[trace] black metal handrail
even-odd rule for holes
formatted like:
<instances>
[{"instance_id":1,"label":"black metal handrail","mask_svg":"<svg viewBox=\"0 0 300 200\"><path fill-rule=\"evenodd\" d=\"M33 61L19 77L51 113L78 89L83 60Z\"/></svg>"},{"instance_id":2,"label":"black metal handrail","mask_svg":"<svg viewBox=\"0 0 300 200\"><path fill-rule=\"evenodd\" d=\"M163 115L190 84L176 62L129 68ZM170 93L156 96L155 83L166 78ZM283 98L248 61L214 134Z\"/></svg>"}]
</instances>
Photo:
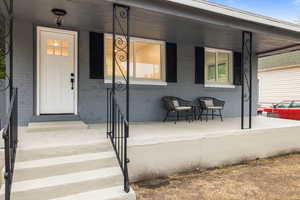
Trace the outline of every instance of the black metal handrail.
<instances>
[{"instance_id":1,"label":"black metal handrail","mask_svg":"<svg viewBox=\"0 0 300 200\"><path fill-rule=\"evenodd\" d=\"M107 91L107 135L110 139L115 152L124 177L124 191L128 193L130 191L128 171L128 166L129 160L127 156L127 139L129 136L129 124L122 112L119 105L116 100L115 96L110 88L108 88Z\"/></svg>"},{"instance_id":2,"label":"black metal handrail","mask_svg":"<svg viewBox=\"0 0 300 200\"><path fill-rule=\"evenodd\" d=\"M11 192L12 180L13 182L14 167L16 155L16 151L18 142L18 91L15 87L13 90L12 98L11 98L9 110L7 116L5 120L3 129L1 129L0 133L1 133L4 140L5 158L5 172L4 176L5 180L5 200L10 200Z\"/></svg>"}]
</instances>

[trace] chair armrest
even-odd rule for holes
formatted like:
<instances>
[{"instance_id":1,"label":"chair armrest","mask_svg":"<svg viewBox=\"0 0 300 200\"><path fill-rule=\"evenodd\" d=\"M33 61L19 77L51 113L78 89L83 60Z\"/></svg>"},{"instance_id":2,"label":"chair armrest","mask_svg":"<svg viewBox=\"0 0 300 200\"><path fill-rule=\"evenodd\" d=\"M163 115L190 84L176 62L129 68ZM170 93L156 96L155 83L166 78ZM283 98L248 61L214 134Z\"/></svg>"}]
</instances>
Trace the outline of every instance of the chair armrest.
<instances>
[{"instance_id":1,"label":"chair armrest","mask_svg":"<svg viewBox=\"0 0 300 200\"><path fill-rule=\"evenodd\" d=\"M179 100L180 104L180 106L189 107L190 107L194 104L193 103L192 101L184 100L180 99L182 100Z\"/></svg>"},{"instance_id":2,"label":"chair armrest","mask_svg":"<svg viewBox=\"0 0 300 200\"><path fill-rule=\"evenodd\" d=\"M217 99L214 99L214 104L215 106L219 106L224 107L225 105L225 101Z\"/></svg>"}]
</instances>

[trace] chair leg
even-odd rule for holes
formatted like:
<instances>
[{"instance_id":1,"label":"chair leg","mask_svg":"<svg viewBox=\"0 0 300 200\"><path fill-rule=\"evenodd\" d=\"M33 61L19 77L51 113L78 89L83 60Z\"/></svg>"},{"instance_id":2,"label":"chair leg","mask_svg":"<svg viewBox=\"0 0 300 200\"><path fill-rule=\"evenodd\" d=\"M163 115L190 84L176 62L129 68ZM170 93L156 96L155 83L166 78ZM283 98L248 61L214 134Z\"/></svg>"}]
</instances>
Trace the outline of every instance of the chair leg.
<instances>
[{"instance_id":1,"label":"chair leg","mask_svg":"<svg viewBox=\"0 0 300 200\"><path fill-rule=\"evenodd\" d=\"M193 108L192 110L193 120L191 121L197 120L197 112L196 108Z\"/></svg>"},{"instance_id":2,"label":"chair leg","mask_svg":"<svg viewBox=\"0 0 300 200\"><path fill-rule=\"evenodd\" d=\"M206 121L207 123L208 119L209 110L206 110Z\"/></svg>"},{"instance_id":3,"label":"chair leg","mask_svg":"<svg viewBox=\"0 0 300 200\"><path fill-rule=\"evenodd\" d=\"M190 117L190 116L192 113L192 110L186 110L186 120L190 123L191 122ZM192 115L192 119L193 119L193 115Z\"/></svg>"},{"instance_id":4,"label":"chair leg","mask_svg":"<svg viewBox=\"0 0 300 200\"><path fill-rule=\"evenodd\" d=\"M164 122L166 122L169 116L170 111L168 111L163 121Z\"/></svg>"},{"instance_id":5,"label":"chair leg","mask_svg":"<svg viewBox=\"0 0 300 200\"><path fill-rule=\"evenodd\" d=\"M212 120L214 120L214 110L212 108Z\"/></svg>"},{"instance_id":6,"label":"chair leg","mask_svg":"<svg viewBox=\"0 0 300 200\"><path fill-rule=\"evenodd\" d=\"M179 121L179 111L176 111L177 116L176 119L175 123L176 125L177 121Z\"/></svg>"},{"instance_id":7,"label":"chair leg","mask_svg":"<svg viewBox=\"0 0 300 200\"><path fill-rule=\"evenodd\" d=\"M219 110L219 114L221 119L222 122L223 120L223 118L221 110Z\"/></svg>"},{"instance_id":8,"label":"chair leg","mask_svg":"<svg viewBox=\"0 0 300 200\"><path fill-rule=\"evenodd\" d=\"M202 123L202 119L203 109L200 110L202 111L199 111L198 121L200 119Z\"/></svg>"}]
</instances>

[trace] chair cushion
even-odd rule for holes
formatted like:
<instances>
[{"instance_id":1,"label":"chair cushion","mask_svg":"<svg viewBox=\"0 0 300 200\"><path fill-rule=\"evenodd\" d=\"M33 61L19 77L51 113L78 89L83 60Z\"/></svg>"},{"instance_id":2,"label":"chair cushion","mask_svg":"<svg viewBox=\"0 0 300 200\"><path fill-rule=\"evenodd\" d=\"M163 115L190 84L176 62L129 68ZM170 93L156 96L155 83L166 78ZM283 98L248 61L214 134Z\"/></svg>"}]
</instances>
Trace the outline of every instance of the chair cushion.
<instances>
[{"instance_id":1,"label":"chair cushion","mask_svg":"<svg viewBox=\"0 0 300 200\"><path fill-rule=\"evenodd\" d=\"M206 108L209 108L207 109L218 110L223 109L223 107L219 106L211 106Z\"/></svg>"},{"instance_id":2,"label":"chair cushion","mask_svg":"<svg viewBox=\"0 0 300 200\"><path fill-rule=\"evenodd\" d=\"M172 102L175 108L179 107L180 105L178 101L179 100L172 100Z\"/></svg>"},{"instance_id":3,"label":"chair cushion","mask_svg":"<svg viewBox=\"0 0 300 200\"><path fill-rule=\"evenodd\" d=\"M212 99L207 99L209 100L203 100L207 108L208 107L214 107L214 104Z\"/></svg>"},{"instance_id":4,"label":"chair cushion","mask_svg":"<svg viewBox=\"0 0 300 200\"><path fill-rule=\"evenodd\" d=\"M191 110L192 108L193 107L185 106L184 106L175 107L177 108L175 109L180 111L183 110Z\"/></svg>"}]
</instances>

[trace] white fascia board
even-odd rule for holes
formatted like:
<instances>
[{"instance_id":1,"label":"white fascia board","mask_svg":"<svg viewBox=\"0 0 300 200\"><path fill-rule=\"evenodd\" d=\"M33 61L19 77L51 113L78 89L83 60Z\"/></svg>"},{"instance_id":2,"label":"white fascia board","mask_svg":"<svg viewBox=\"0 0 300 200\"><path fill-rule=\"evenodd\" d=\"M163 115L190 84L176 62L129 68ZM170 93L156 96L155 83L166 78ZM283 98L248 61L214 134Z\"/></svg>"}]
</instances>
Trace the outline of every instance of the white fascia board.
<instances>
[{"instance_id":1,"label":"white fascia board","mask_svg":"<svg viewBox=\"0 0 300 200\"><path fill-rule=\"evenodd\" d=\"M244 20L262 24L271 26L279 28L293 31L300 32L300 26L296 24L291 23L275 19L270 17L264 16L241 10L223 6L205 1L197 0L165 0L167 1L192 7L204 10L206 10L213 13L220 14Z\"/></svg>"}]
</instances>

